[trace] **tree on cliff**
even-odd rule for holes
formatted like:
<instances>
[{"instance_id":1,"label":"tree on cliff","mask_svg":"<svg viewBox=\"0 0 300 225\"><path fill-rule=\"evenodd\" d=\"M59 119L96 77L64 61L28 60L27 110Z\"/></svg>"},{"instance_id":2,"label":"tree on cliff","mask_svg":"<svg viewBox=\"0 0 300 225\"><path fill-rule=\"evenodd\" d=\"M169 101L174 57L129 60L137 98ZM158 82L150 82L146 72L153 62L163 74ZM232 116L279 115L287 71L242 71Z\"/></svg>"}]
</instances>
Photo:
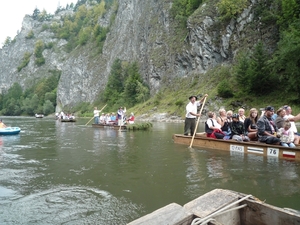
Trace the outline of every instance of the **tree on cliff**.
<instances>
[{"instance_id":1,"label":"tree on cliff","mask_svg":"<svg viewBox=\"0 0 300 225\"><path fill-rule=\"evenodd\" d=\"M119 98L120 99L124 89L124 84L123 86L124 81L122 73L122 64L120 59L116 59L113 63L109 77L108 76L108 81L105 88L103 98L104 96L104 101L110 104L118 102Z\"/></svg>"}]
</instances>

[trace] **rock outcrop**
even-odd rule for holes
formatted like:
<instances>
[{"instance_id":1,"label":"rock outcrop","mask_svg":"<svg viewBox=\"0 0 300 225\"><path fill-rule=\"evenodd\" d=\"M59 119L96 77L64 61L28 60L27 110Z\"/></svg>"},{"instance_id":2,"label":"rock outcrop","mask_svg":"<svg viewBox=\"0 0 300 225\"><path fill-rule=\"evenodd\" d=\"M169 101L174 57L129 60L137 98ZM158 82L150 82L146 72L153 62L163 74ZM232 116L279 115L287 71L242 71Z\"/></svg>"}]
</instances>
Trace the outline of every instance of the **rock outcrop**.
<instances>
[{"instance_id":1,"label":"rock outcrop","mask_svg":"<svg viewBox=\"0 0 300 225\"><path fill-rule=\"evenodd\" d=\"M58 109L67 106L73 106L81 102L92 102L101 94L105 87L114 60L118 58L125 61L137 61L140 66L140 71L145 81L149 84L152 94L158 92L164 79L169 81L178 76L188 76L193 73L204 73L211 68L222 63L230 63L240 48L245 47L245 36L247 36L247 45L251 48L265 33L257 26L253 26L255 21L253 10L256 1L252 0L250 5L236 19L220 24L214 0L206 2L195 11L188 21L188 32L185 39L178 43L173 37L175 31L172 26L173 22L169 12L172 6L172 0L149 0L145 1L133 0L119 0L119 4L115 19L106 38L102 54L95 55L91 54L93 46L88 44L77 48L69 53L65 51L66 40L55 38L50 29L44 30L45 24L49 26L55 21L59 21L62 15L74 12L70 10L63 11L57 14L49 21L40 22L33 20L31 16L25 16L20 33L15 37L15 41L0 50L0 88L5 91L16 82L20 83L22 87L26 88L35 83L37 79L50 75L49 71L54 70L62 71L57 92ZM41 40L45 43L54 43L54 48L43 50L43 55L46 60L45 64L39 67L34 62L34 48L37 40ZM28 65L18 72L18 68L26 51L32 54ZM102 18L97 22L103 26L108 26L112 12L109 12ZM26 38L31 29L34 34L34 38ZM259 38L249 35L255 32L259 33ZM249 29L250 22L254 28ZM271 31L267 37L271 39Z\"/></svg>"}]
</instances>

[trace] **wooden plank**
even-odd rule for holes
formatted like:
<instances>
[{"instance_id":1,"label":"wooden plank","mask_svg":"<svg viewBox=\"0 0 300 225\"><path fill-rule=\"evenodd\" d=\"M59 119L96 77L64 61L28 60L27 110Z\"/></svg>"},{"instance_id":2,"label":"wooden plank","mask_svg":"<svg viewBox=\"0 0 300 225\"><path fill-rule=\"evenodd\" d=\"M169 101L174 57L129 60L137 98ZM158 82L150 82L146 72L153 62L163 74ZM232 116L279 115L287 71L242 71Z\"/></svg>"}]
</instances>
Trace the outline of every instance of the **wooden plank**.
<instances>
[{"instance_id":1,"label":"wooden plank","mask_svg":"<svg viewBox=\"0 0 300 225\"><path fill-rule=\"evenodd\" d=\"M134 221L129 223L128 225L161 225L165 224L172 225L190 225L193 219L193 214L185 210L183 207L176 203L172 203L168 205L155 211L140 218Z\"/></svg>"}]
</instances>

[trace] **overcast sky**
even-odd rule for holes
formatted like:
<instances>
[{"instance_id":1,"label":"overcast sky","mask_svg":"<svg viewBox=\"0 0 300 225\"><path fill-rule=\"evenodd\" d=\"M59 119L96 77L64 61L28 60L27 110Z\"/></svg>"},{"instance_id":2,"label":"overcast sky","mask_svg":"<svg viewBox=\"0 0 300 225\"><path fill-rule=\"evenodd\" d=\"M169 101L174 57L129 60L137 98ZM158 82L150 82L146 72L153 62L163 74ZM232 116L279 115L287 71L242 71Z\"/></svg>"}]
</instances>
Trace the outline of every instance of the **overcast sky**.
<instances>
[{"instance_id":1,"label":"overcast sky","mask_svg":"<svg viewBox=\"0 0 300 225\"><path fill-rule=\"evenodd\" d=\"M0 48L5 41L8 36L13 39L16 35L18 30L21 31L22 23L23 19L26 14L32 15L35 8L38 8L41 12L44 8L48 13L54 14L54 13L59 5L64 7L68 4L74 3L75 5L77 2L77 0L1 0L0 13Z\"/></svg>"}]
</instances>

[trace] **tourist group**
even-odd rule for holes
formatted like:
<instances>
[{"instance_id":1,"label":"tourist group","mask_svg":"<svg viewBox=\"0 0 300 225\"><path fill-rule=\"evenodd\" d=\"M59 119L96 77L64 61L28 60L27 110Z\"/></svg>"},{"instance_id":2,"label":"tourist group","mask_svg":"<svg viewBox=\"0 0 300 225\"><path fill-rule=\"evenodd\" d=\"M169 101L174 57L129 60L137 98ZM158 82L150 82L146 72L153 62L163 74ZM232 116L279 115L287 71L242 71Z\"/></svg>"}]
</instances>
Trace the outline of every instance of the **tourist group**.
<instances>
[{"instance_id":1,"label":"tourist group","mask_svg":"<svg viewBox=\"0 0 300 225\"><path fill-rule=\"evenodd\" d=\"M118 113L111 112L113 113L102 113L100 117L100 114L101 110L98 110L97 107L94 107L94 123L97 124L115 125L122 126L126 124L133 124L134 122L134 115L133 111L127 119L126 114L126 107L120 107L117 112Z\"/></svg>"},{"instance_id":2,"label":"tourist group","mask_svg":"<svg viewBox=\"0 0 300 225\"><path fill-rule=\"evenodd\" d=\"M231 139L241 142L242 141L248 142L249 141L257 141L269 144L280 145L287 147L296 147L296 144L299 144L300 135L294 122L300 120L300 114L293 116L291 107L287 105L284 105L275 112L274 107L268 106L263 109L260 116L256 108L250 108L248 117L245 116L245 110L241 107L236 114L232 110L227 111L223 108L220 109L218 115L214 112L211 111L207 113L208 118L205 124L205 131L207 137L226 140ZM198 101L197 96L190 96L189 100L190 100L186 107L186 114L184 130L184 135L193 135L196 127L196 118L201 115L197 113L197 109L208 95L206 94Z\"/></svg>"}]
</instances>

